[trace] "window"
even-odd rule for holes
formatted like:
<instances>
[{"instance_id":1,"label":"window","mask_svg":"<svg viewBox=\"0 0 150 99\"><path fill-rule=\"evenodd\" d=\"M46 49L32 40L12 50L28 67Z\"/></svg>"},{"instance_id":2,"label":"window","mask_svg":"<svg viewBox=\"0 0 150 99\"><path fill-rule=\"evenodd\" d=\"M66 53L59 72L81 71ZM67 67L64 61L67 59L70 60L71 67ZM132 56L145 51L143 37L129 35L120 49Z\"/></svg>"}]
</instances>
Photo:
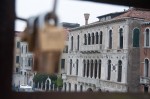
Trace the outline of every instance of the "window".
<instances>
[{"instance_id":1,"label":"window","mask_svg":"<svg viewBox=\"0 0 150 99\"><path fill-rule=\"evenodd\" d=\"M88 45L92 44L91 43L91 37L89 33L88 35Z\"/></svg>"},{"instance_id":2,"label":"window","mask_svg":"<svg viewBox=\"0 0 150 99\"><path fill-rule=\"evenodd\" d=\"M65 69L65 59L61 59L61 69Z\"/></svg>"},{"instance_id":3,"label":"window","mask_svg":"<svg viewBox=\"0 0 150 99\"><path fill-rule=\"evenodd\" d=\"M77 58L76 63L76 75L78 75L78 63L79 63Z\"/></svg>"},{"instance_id":4,"label":"window","mask_svg":"<svg viewBox=\"0 0 150 99\"><path fill-rule=\"evenodd\" d=\"M83 89L83 86L81 84L80 86L80 90L82 93Z\"/></svg>"},{"instance_id":5,"label":"window","mask_svg":"<svg viewBox=\"0 0 150 99\"><path fill-rule=\"evenodd\" d=\"M103 36L103 32L101 30L100 35L100 44L102 44Z\"/></svg>"},{"instance_id":6,"label":"window","mask_svg":"<svg viewBox=\"0 0 150 99\"><path fill-rule=\"evenodd\" d=\"M28 60L28 66L32 66L33 64L33 60L34 59L30 58Z\"/></svg>"},{"instance_id":7,"label":"window","mask_svg":"<svg viewBox=\"0 0 150 99\"><path fill-rule=\"evenodd\" d=\"M100 80L101 76L101 60L99 60L99 68L98 77Z\"/></svg>"},{"instance_id":8,"label":"window","mask_svg":"<svg viewBox=\"0 0 150 99\"><path fill-rule=\"evenodd\" d=\"M108 73L107 80L110 80L111 74L111 60L108 60Z\"/></svg>"},{"instance_id":9,"label":"window","mask_svg":"<svg viewBox=\"0 0 150 99\"><path fill-rule=\"evenodd\" d=\"M119 48L122 49L123 47L123 29L121 27L119 30L119 41L120 45L119 43Z\"/></svg>"},{"instance_id":10,"label":"window","mask_svg":"<svg viewBox=\"0 0 150 99\"><path fill-rule=\"evenodd\" d=\"M20 42L18 40L17 44L17 48L20 48Z\"/></svg>"},{"instance_id":11,"label":"window","mask_svg":"<svg viewBox=\"0 0 150 99\"><path fill-rule=\"evenodd\" d=\"M71 83L69 83L69 93L71 90Z\"/></svg>"},{"instance_id":12,"label":"window","mask_svg":"<svg viewBox=\"0 0 150 99\"><path fill-rule=\"evenodd\" d=\"M19 56L16 56L16 63L19 63Z\"/></svg>"},{"instance_id":13,"label":"window","mask_svg":"<svg viewBox=\"0 0 150 99\"><path fill-rule=\"evenodd\" d=\"M91 79L93 76L93 60L91 60L91 67L90 71L91 69L90 74Z\"/></svg>"},{"instance_id":14,"label":"window","mask_svg":"<svg viewBox=\"0 0 150 99\"><path fill-rule=\"evenodd\" d=\"M86 63L84 59L83 61L83 67L84 65L83 70L83 77L85 77Z\"/></svg>"},{"instance_id":15,"label":"window","mask_svg":"<svg viewBox=\"0 0 150 99\"><path fill-rule=\"evenodd\" d=\"M78 34L77 41L78 41L77 44L77 50L79 50L79 36Z\"/></svg>"},{"instance_id":16,"label":"window","mask_svg":"<svg viewBox=\"0 0 150 99\"><path fill-rule=\"evenodd\" d=\"M122 61L120 59L118 62L118 77L117 81L120 82L121 82L122 78Z\"/></svg>"},{"instance_id":17,"label":"window","mask_svg":"<svg viewBox=\"0 0 150 99\"><path fill-rule=\"evenodd\" d=\"M92 34L92 43L93 45L95 40L94 33L92 33Z\"/></svg>"},{"instance_id":18,"label":"window","mask_svg":"<svg viewBox=\"0 0 150 99\"><path fill-rule=\"evenodd\" d=\"M96 79L97 75L97 60L95 60L95 74L94 76Z\"/></svg>"},{"instance_id":19,"label":"window","mask_svg":"<svg viewBox=\"0 0 150 99\"><path fill-rule=\"evenodd\" d=\"M146 33L145 37L146 47L149 46L150 46L149 43L149 35L150 37L149 33L149 29L146 29Z\"/></svg>"},{"instance_id":20,"label":"window","mask_svg":"<svg viewBox=\"0 0 150 99\"><path fill-rule=\"evenodd\" d=\"M77 84L75 84L75 93L77 90Z\"/></svg>"},{"instance_id":21,"label":"window","mask_svg":"<svg viewBox=\"0 0 150 99\"><path fill-rule=\"evenodd\" d=\"M109 33L109 49L112 49L112 30L110 30Z\"/></svg>"},{"instance_id":22,"label":"window","mask_svg":"<svg viewBox=\"0 0 150 99\"><path fill-rule=\"evenodd\" d=\"M84 36L84 45L87 45L87 37L85 33Z\"/></svg>"},{"instance_id":23,"label":"window","mask_svg":"<svg viewBox=\"0 0 150 99\"><path fill-rule=\"evenodd\" d=\"M139 41L140 37L139 39L140 32L139 29L135 28L133 31L133 47L139 47Z\"/></svg>"},{"instance_id":24,"label":"window","mask_svg":"<svg viewBox=\"0 0 150 99\"><path fill-rule=\"evenodd\" d=\"M70 59L70 76L72 73L72 59Z\"/></svg>"},{"instance_id":25,"label":"window","mask_svg":"<svg viewBox=\"0 0 150 99\"><path fill-rule=\"evenodd\" d=\"M21 50L23 54L23 45L21 49Z\"/></svg>"},{"instance_id":26,"label":"window","mask_svg":"<svg viewBox=\"0 0 150 99\"><path fill-rule=\"evenodd\" d=\"M73 35L71 38L71 50L73 50Z\"/></svg>"},{"instance_id":27,"label":"window","mask_svg":"<svg viewBox=\"0 0 150 99\"><path fill-rule=\"evenodd\" d=\"M66 87L67 87L66 83L64 83L64 90L66 93Z\"/></svg>"},{"instance_id":28,"label":"window","mask_svg":"<svg viewBox=\"0 0 150 99\"><path fill-rule=\"evenodd\" d=\"M144 71L144 76L147 77L149 76L149 60L147 59L145 59L145 64L144 68L145 66Z\"/></svg>"},{"instance_id":29,"label":"window","mask_svg":"<svg viewBox=\"0 0 150 99\"><path fill-rule=\"evenodd\" d=\"M99 32L96 32L96 43L97 45L99 40L98 33Z\"/></svg>"},{"instance_id":30,"label":"window","mask_svg":"<svg viewBox=\"0 0 150 99\"><path fill-rule=\"evenodd\" d=\"M88 78L89 76L89 60L87 60L87 72L86 70L87 74L86 74Z\"/></svg>"}]
</instances>

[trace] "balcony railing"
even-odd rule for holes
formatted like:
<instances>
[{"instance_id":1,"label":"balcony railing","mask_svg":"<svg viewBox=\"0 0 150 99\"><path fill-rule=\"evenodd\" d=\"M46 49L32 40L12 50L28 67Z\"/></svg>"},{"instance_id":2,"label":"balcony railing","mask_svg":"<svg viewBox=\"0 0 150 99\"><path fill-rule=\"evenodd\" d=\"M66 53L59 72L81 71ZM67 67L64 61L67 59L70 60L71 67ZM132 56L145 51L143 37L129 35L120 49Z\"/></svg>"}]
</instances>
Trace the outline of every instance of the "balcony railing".
<instances>
[{"instance_id":1,"label":"balcony railing","mask_svg":"<svg viewBox=\"0 0 150 99\"><path fill-rule=\"evenodd\" d=\"M140 84L149 85L150 85L150 77L140 77Z\"/></svg>"},{"instance_id":2,"label":"balcony railing","mask_svg":"<svg viewBox=\"0 0 150 99\"><path fill-rule=\"evenodd\" d=\"M80 51L83 52L102 52L100 51L104 48L102 48L102 44L97 44L93 45L83 45L80 47Z\"/></svg>"}]
</instances>

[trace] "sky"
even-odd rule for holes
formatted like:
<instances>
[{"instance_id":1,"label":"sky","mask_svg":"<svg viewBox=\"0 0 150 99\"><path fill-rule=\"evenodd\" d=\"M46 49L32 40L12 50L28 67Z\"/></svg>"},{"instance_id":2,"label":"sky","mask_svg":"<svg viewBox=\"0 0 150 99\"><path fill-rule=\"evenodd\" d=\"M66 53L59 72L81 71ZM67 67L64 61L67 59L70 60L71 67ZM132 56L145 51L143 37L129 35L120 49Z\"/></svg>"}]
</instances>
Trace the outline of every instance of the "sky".
<instances>
[{"instance_id":1,"label":"sky","mask_svg":"<svg viewBox=\"0 0 150 99\"><path fill-rule=\"evenodd\" d=\"M56 10L56 14L58 15L59 21L60 22L64 22L77 23L81 25L81 26L85 24L84 15L84 13L88 13L90 14L89 21L87 22L91 23L99 20L95 17L102 15L114 12L118 12L126 10L130 7L126 6L120 6L107 4L101 3L97 3L85 1L75 0L58 0ZM50 12L52 11L53 7L54 0L16 0L16 15L19 17L24 18L26 19L30 17L39 15L43 13ZM23 31L26 25L25 22L20 21L16 20L16 25L15 30L18 31Z\"/></svg>"}]
</instances>

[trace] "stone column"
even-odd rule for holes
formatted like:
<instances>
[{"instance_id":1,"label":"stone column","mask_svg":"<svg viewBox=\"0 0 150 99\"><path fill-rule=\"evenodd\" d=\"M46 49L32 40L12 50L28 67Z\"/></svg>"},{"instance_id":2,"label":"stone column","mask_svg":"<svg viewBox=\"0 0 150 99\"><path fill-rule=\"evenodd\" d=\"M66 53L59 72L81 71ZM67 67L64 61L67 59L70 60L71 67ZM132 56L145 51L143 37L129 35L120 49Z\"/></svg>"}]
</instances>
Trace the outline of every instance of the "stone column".
<instances>
[{"instance_id":1,"label":"stone column","mask_svg":"<svg viewBox=\"0 0 150 99\"><path fill-rule=\"evenodd\" d=\"M99 71L100 73L99 69L100 67L99 66L99 62L97 62L97 75L96 79L99 79Z\"/></svg>"},{"instance_id":2,"label":"stone column","mask_svg":"<svg viewBox=\"0 0 150 99\"><path fill-rule=\"evenodd\" d=\"M91 61L89 61L89 78L92 78L90 77L91 75Z\"/></svg>"},{"instance_id":3,"label":"stone column","mask_svg":"<svg viewBox=\"0 0 150 99\"><path fill-rule=\"evenodd\" d=\"M94 65L95 62L93 60L93 72L92 76L93 74L92 78L95 78L95 63Z\"/></svg>"}]
</instances>

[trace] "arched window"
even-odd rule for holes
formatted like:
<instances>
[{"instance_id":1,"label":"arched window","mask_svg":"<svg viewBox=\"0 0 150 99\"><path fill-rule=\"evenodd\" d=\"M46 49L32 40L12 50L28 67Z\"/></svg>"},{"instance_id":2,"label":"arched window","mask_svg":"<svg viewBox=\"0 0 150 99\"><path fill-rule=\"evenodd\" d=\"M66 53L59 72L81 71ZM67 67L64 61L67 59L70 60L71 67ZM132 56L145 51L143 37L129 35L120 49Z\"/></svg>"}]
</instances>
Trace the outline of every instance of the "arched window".
<instances>
[{"instance_id":1,"label":"arched window","mask_svg":"<svg viewBox=\"0 0 150 99\"><path fill-rule=\"evenodd\" d=\"M77 90L77 84L75 84L75 93Z\"/></svg>"},{"instance_id":2,"label":"arched window","mask_svg":"<svg viewBox=\"0 0 150 99\"><path fill-rule=\"evenodd\" d=\"M101 76L101 60L99 60L99 68L98 77L100 80Z\"/></svg>"},{"instance_id":3,"label":"arched window","mask_svg":"<svg viewBox=\"0 0 150 99\"><path fill-rule=\"evenodd\" d=\"M72 73L72 59L70 59L70 76Z\"/></svg>"},{"instance_id":4,"label":"arched window","mask_svg":"<svg viewBox=\"0 0 150 99\"><path fill-rule=\"evenodd\" d=\"M85 33L84 36L84 45L87 45L87 37Z\"/></svg>"},{"instance_id":5,"label":"arched window","mask_svg":"<svg viewBox=\"0 0 150 99\"><path fill-rule=\"evenodd\" d=\"M149 75L149 60L147 59L145 59L145 66L144 70L145 70L144 74L146 75L143 76L148 77Z\"/></svg>"},{"instance_id":6,"label":"arched window","mask_svg":"<svg viewBox=\"0 0 150 99\"><path fill-rule=\"evenodd\" d=\"M136 28L136 29L133 30L133 47L139 47L139 41L140 37L139 39L140 31L140 30Z\"/></svg>"},{"instance_id":7,"label":"arched window","mask_svg":"<svg viewBox=\"0 0 150 99\"><path fill-rule=\"evenodd\" d=\"M66 93L66 87L67 87L66 83L64 83L64 90Z\"/></svg>"},{"instance_id":8,"label":"arched window","mask_svg":"<svg viewBox=\"0 0 150 99\"><path fill-rule=\"evenodd\" d=\"M87 60L87 74L86 74L88 78L89 76L89 60Z\"/></svg>"},{"instance_id":9,"label":"arched window","mask_svg":"<svg viewBox=\"0 0 150 99\"><path fill-rule=\"evenodd\" d=\"M107 80L110 80L111 74L111 60L108 60L108 75Z\"/></svg>"},{"instance_id":10,"label":"arched window","mask_svg":"<svg viewBox=\"0 0 150 99\"><path fill-rule=\"evenodd\" d=\"M118 62L118 80L116 81L121 82L122 78L122 61L120 59Z\"/></svg>"},{"instance_id":11,"label":"arched window","mask_svg":"<svg viewBox=\"0 0 150 99\"><path fill-rule=\"evenodd\" d=\"M78 58L76 61L76 75L78 75Z\"/></svg>"},{"instance_id":12,"label":"arched window","mask_svg":"<svg viewBox=\"0 0 150 99\"><path fill-rule=\"evenodd\" d=\"M89 33L88 35L88 45L92 44L91 43L91 37Z\"/></svg>"},{"instance_id":13,"label":"arched window","mask_svg":"<svg viewBox=\"0 0 150 99\"><path fill-rule=\"evenodd\" d=\"M69 83L69 93L71 90L71 83Z\"/></svg>"},{"instance_id":14,"label":"arched window","mask_svg":"<svg viewBox=\"0 0 150 99\"><path fill-rule=\"evenodd\" d=\"M81 84L80 86L80 90L82 93L83 89L83 86Z\"/></svg>"},{"instance_id":15,"label":"arched window","mask_svg":"<svg viewBox=\"0 0 150 99\"><path fill-rule=\"evenodd\" d=\"M98 33L99 32L96 32L96 43L97 45L99 40Z\"/></svg>"},{"instance_id":16,"label":"arched window","mask_svg":"<svg viewBox=\"0 0 150 99\"><path fill-rule=\"evenodd\" d=\"M93 60L91 60L91 66L90 75L91 79L93 76Z\"/></svg>"},{"instance_id":17,"label":"arched window","mask_svg":"<svg viewBox=\"0 0 150 99\"><path fill-rule=\"evenodd\" d=\"M86 63L84 59L83 61L84 66L83 69L83 77L85 77Z\"/></svg>"},{"instance_id":18,"label":"arched window","mask_svg":"<svg viewBox=\"0 0 150 99\"><path fill-rule=\"evenodd\" d=\"M119 41L120 45L119 43L119 48L122 49L123 47L123 29L121 27L119 30Z\"/></svg>"},{"instance_id":19,"label":"arched window","mask_svg":"<svg viewBox=\"0 0 150 99\"><path fill-rule=\"evenodd\" d=\"M97 75L97 60L95 60L95 72L94 76L96 79Z\"/></svg>"},{"instance_id":20,"label":"arched window","mask_svg":"<svg viewBox=\"0 0 150 99\"><path fill-rule=\"evenodd\" d=\"M95 40L94 33L92 33L92 34L92 43L93 45Z\"/></svg>"},{"instance_id":21,"label":"arched window","mask_svg":"<svg viewBox=\"0 0 150 99\"><path fill-rule=\"evenodd\" d=\"M146 46L149 46L149 35L150 37L149 33L149 29L146 29L145 42L146 40Z\"/></svg>"},{"instance_id":22,"label":"arched window","mask_svg":"<svg viewBox=\"0 0 150 99\"><path fill-rule=\"evenodd\" d=\"M112 30L109 30L109 49L113 48L112 47Z\"/></svg>"},{"instance_id":23,"label":"arched window","mask_svg":"<svg viewBox=\"0 0 150 99\"><path fill-rule=\"evenodd\" d=\"M100 31L100 44L102 44L103 37L103 33L104 32Z\"/></svg>"},{"instance_id":24,"label":"arched window","mask_svg":"<svg viewBox=\"0 0 150 99\"><path fill-rule=\"evenodd\" d=\"M71 38L71 50L73 50L73 35Z\"/></svg>"},{"instance_id":25,"label":"arched window","mask_svg":"<svg viewBox=\"0 0 150 99\"><path fill-rule=\"evenodd\" d=\"M77 50L79 50L79 34L77 37Z\"/></svg>"}]
</instances>

